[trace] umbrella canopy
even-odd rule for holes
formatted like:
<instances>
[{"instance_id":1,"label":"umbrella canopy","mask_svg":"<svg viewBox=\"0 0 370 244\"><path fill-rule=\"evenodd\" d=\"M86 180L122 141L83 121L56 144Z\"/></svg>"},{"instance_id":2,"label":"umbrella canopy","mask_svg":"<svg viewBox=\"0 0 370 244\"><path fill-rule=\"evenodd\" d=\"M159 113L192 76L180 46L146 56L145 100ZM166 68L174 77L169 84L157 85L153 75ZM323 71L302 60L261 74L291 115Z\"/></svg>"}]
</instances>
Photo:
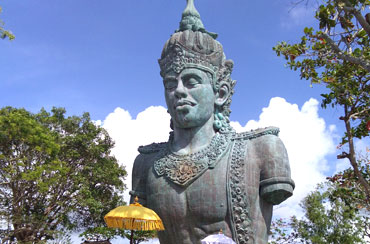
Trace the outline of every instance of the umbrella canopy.
<instances>
[{"instance_id":1,"label":"umbrella canopy","mask_svg":"<svg viewBox=\"0 0 370 244\"><path fill-rule=\"evenodd\" d=\"M232 239L228 237L221 233L217 234L210 235L203 239L201 241L202 244L236 244Z\"/></svg>"},{"instance_id":2,"label":"umbrella canopy","mask_svg":"<svg viewBox=\"0 0 370 244\"><path fill-rule=\"evenodd\" d=\"M120 206L112 210L106 215L105 215L104 219L108 227L125 229L132 230L141 230L145 231L150 230L164 230L164 227L162 221L158 215L152 210L143 206L137 202L139 200L135 197L135 202L127 206Z\"/></svg>"}]
</instances>

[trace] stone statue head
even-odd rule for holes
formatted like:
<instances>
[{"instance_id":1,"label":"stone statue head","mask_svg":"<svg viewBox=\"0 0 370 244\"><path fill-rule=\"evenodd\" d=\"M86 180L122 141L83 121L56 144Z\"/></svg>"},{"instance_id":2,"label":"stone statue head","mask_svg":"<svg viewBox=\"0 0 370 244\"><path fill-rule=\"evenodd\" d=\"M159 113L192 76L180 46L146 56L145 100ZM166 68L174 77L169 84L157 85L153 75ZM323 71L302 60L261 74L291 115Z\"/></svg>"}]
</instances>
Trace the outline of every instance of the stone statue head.
<instances>
[{"instance_id":1,"label":"stone statue head","mask_svg":"<svg viewBox=\"0 0 370 244\"><path fill-rule=\"evenodd\" d=\"M165 44L159 62L161 71L160 73L163 79L169 72L178 74L187 69L196 69L206 73L210 80L212 85L214 94L217 94L218 99L215 99L213 110L214 116L214 127L215 131L226 132L232 130L229 121L231 98L234 92L234 88L236 81L232 80L230 76L233 68L233 60L226 60L222 45L216 40L217 34L208 32L204 28L199 15L193 4L193 0L188 0L187 6L182 15L182 19L180 23L180 29L175 32Z\"/></svg>"}]
</instances>

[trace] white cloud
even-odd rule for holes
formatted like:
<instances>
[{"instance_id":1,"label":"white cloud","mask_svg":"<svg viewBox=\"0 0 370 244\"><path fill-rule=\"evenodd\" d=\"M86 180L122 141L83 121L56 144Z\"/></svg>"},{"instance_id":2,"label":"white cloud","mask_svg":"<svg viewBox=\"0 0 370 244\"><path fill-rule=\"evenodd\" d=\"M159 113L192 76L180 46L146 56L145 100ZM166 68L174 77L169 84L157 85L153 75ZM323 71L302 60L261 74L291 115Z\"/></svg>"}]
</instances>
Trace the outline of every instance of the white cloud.
<instances>
[{"instance_id":1,"label":"white cloud","mask_svg":"<svg viewBox=\"0 0 370 244\"><path fill-rule=\"evenodd\" d=\"M333 125L327 126L324 120L318 116L318 101L314 99L307 101L300 110L298 105L289 103L283 98L276 97L271 99L268 107L263 109L258 121L252 120L248 122L243 128L238 122L232 122L233 127L238 131L243 131L270 126L276 126L280 128L280 137L284 143L287 149L290 162L292 177L296 185L293 196L275 208L274 216L285 217L289 217L292 215L303 215L298 203L312 190L313 190L316 184L325 180L324 173L328 168L326 156L334 152L335 148L332 132L336 130Z\"/></svg>"},{"instance_id":2,"label":"white cloud","mask_svg":"<svg viewBox=\"0 0 370 244\"><path fill-rule=\"evenodd\" d=\"M109 134L115 142L115 146L112 151L113 155L117 158L120 164L125 166L128 174L126 180L127 190L124 195L125 202L129 202L129 197L128 193L131 188L131 175L133 163L138 153L137 149L141 145L145 145L154 142L160 142L167 141L170 129L169 125L170 123L170 117L165 108L160 106L156 107L152 106L137 115L136 119L132 118L129 112L121 108L116 108L113 113L110 113L103 122L102 126L107 130Z\"/></svg>"},{"instance_id":3,"label":"white cloud","mask_svg":"<svg viewBox=\"0 0 370 244\"><path fill-rule=\"evenodd\" d=\"M365 156L368 151L369 153L370 147L370 139L369 137L365 137L360 140L355 139L355 149L357 154Z\"/></svg>"},{"instance_id":4,"label":"white cloud","mask_svg":"<svg viewBox=\"0 0 370 244\"><path fill-rule=\"evenodd\" d=\"M287 14L282 15L281 23L282 27L288 29L297 26L310 24L314 19L315 11L315 7L313 6L307 6L303 4L292 7L289 8L291 9L287 9Z\"/></svg>"},{"instance_id":5,"label":"white cloud","mask_svg":"<svg viewBox=\"0 0 370 244\"><path fill-rule=\"evenodd\" d=\"M281 205L276 209L276 215L283 217L288 217L294 214L299 216L301 213L299 203L304 196L310 191L312 191L318 182L322 182L325 178L323 172L328 169L326 156L335 151L335 146L333 140L333 132L335 129L334 125L327 126L324 120L318 116L318 101L314 99L307 101L300 110L298 105L288 103L282 98L275 97L271 99L269 106L263 109L258 121L251 120L245 126L241 126L238 122L231 122L232 126L238 131L244 131L261 127L272 126L276 126L280 128L280 137L283 141L287 149L291 165L292 177L296 184L296 188L292 197ZM128 111L118 107L112 114L111 112L101 124L109 133L116 143L115 147L112 152L119 161L119 163L125 165L128 175L126 182L128 189L131 189L131 174L133 162L135 158L138 154L137 150L138 146L158 142L167 141L170 129L169 126L170 117L164 107L150 107L138 114L136 119L132 118ZM125 200L128 201L128 190L125 195Z\"/></svg>"},{"instance_id":6,"label":"white cloud","mask_svg":"<svg viewBox=\"0 0 370 244\"><path fill-rule=\"evenodd\" d=\"M350 167L351 167L350 163L348 159L339 159L341 160L337 160L336 166L334 174L341 172L349 168Z\"/></svg>"}]
</instances>

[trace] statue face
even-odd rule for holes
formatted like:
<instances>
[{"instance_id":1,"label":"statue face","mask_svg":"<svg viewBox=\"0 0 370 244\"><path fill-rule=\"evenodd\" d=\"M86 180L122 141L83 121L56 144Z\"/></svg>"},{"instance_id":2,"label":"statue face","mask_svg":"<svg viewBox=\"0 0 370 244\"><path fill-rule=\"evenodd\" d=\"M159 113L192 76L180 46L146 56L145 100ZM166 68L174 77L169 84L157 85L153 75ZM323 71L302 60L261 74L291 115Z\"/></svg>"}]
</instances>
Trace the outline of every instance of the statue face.
<instances>
[{"instance_id":1,"label":"statue face","mask_svg":"<svg viewBox=\"0 0 370 244\"><path fill-rule=\"evenodd\" d=\"M199 69L193 68L185 68L178 74L172 71L168 72L164 77L165 98L167 106L175 127L182 128L191 128L201 126L207 122L213 116L216 96L213 89L211 77L208 76L207 73Z\"/></svg>"}]
</instances>

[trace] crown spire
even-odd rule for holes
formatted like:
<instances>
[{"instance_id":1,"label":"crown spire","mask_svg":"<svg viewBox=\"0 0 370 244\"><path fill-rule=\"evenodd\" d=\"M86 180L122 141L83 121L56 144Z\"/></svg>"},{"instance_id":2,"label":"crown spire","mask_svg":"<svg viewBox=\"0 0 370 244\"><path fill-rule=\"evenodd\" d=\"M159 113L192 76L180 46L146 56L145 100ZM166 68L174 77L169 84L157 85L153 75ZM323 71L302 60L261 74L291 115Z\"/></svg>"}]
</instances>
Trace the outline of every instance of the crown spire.
<instances>
[{"instance_id":1,"label":"crown spire","mask_svg":"<svg viewBox=\"0 0 370 244\"><path fill-rule=\"evenodd\" d=\"M190 15L192 16L196 16L199 20L200 19L200 15L198 11L196 9L194 5L194 0L187 0L187 5L184 11L183 10L182 16L183 18Z\"/></svg>"},{"instance_id":2,"label":"crown spire","mask_svg":"<svg viewBox=\"0 0 370 244\"><path fill-rule=\"evenodd\" d=\"M215 33L210 32L206 31L200 17L200 15L194 5L194 0L187 0L187 5L185 9L182 14L182 18L180 24L180 28L175 32L183 31L187 30L198 31L209 34L209 35L215 39L219 36Z\"/></svg>"}]
</instances>

